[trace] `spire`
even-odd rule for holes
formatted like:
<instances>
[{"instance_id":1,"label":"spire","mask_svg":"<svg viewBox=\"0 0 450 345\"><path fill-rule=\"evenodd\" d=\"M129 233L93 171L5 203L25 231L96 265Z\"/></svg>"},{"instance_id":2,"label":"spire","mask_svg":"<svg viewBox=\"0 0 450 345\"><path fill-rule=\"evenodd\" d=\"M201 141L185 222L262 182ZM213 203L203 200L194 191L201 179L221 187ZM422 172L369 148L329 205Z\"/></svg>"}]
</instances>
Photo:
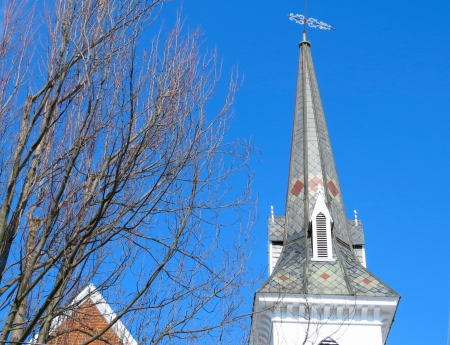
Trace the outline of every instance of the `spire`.
<instances>
[{"instance_id":1,"label":"spire","mask_svg":"<svg viewBox=\"0 0 450 345\"><path fill-rule=\"evenodd\" d=\"M308 229L312 212L316 201L315 196L319 186L324 187L325 201L334 221L334 227L333 231L336 237L351 246L351 241L347 227L346 217L336 169L316 77L311 54L310 45L304 32L303 40L300 44L300 56L292 140L286 208L285 240L286 244L305 236Z\"/></svg>"},{"instance_id":2,"label":"spire","mask_svg":"<svg viewBox=\"0 0 450 345\"><path fill-rule=\"evenodd\" d=\"M341 192L310 50L310 45L304 31L300 49L298 76L285 215L276 217L272 213L268 223L270 276L255 293L250 344L300 342L322 335L327 336L320 327L329 320L340 320L325 331L334 334L345 324L346 332L354 332L355 340L360 334L358 323L353 327L353 321L368 322L368 300L373 306L373 321L379 328L382 334L382 344L386 340L400 296L365 267L365 252L362 248L364 241L362 223L355 214L355 220L346 220ZM288 17L298 23L330 30L328 25L311 18L292 14ZM323 339L320 344L336 344L330 337ZM284 242L280 245L284 231Z\"/></svg>"},{"instance_id":3,"label":"spire","mask_svg":"<svg viewBox=\"0 0 450 345\"><path fill-rule=\"evenodd\" d=\"M300 44L300 55L290 161L285 217L276 217L277 221L269 223L269 231L275 239L280 226L284 224L284 241L282 251L270 276L257 292L261 293L282 293L323 295L351 295L371 297L398 297L398 294L364 267L355 255L352 238L358 239L362 232L362 222L347 221L334 160L310 50L310 43L304 39ZM349 226L353 231L353 238L349 231Z\"/></svg>"}]
</instances>

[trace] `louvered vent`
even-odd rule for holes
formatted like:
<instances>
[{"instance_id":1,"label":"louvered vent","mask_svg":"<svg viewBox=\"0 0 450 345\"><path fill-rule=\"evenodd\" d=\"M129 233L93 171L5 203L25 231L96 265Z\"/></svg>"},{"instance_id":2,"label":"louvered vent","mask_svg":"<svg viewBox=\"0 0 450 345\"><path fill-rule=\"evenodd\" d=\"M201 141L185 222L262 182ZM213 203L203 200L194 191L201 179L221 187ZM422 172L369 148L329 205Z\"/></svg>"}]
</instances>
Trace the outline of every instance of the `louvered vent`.
<instances>
[{"instance_id":1,"label":"louvered vent","mask_svg":"<svg viewBox=\"0 0 450 345\"><path fill-rule=\"evenodd\" d=\"M283 247L283 242L281 241L272 241L271 246L272 244L272 254L271 263L270 272L271 274L281 254Z\"/></svg>"},{"instance_id":2,"label":"louvered vent","mask_svg":"<svg viewBox=\"0 0 450 345\"><path fill-rule=\"evenodd\" d=\"M325 216L323 213L319 213L316 218L316 234L317 244L316 242L317 248L317 256L320 258L327 258L328 256L328 247L327 234L326 221L327 221Z\"/></svg>"}]
</instances>

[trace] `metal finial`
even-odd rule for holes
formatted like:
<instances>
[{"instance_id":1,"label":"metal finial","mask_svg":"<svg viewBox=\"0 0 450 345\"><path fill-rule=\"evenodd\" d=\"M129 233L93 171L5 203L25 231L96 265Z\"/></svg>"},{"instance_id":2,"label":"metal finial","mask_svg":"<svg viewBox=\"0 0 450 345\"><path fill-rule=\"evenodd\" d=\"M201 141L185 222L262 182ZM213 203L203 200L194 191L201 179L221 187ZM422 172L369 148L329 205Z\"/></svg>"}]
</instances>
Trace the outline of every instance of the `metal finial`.
<instances>
[{"instance_id":1,"label":"metal finial","mask_svg":"<svg viewBox=\"0 0 450 345\"><path fill-rule=\"evenodd\" d=\"M304 25L308 25L309 27L322 29L325 30L337 30L337 29L321 21L319 22L317 19L313 18L306 19L306 17L300 14L295 14L295 16L292 12L289 16L288 14L289 19L299 24Z\"/></svg>"},{"instance_id":2,"label":"metal finial","mask_svg":"<svg viewBox=\"0 0 450 345\"><path fill-rule=\"evenodd\" d=\"M355 223L356 227L358 225L357 212L358 211L354 210Z\"/></svg>"},{"instance_id":3,"label":"metal finial","mask_svg":"<svg viewBox=\"0 0 450 345\"><path fill-rule=\"evenodd\" d=\"M324 195L325 193L324 188L323 186L319 184L316 188L316 194L320 194Z\"/></svg>"},{"instance_id":4,"label":"metal finial","mask_svg":"<svg viewBox=\"0 0 450 345\"><path fill-rule=\"evenodd\" d=\"M271 207L271 219L273 223L274 221L274 210L272 205Z\"/></svg>"}]
</instances>

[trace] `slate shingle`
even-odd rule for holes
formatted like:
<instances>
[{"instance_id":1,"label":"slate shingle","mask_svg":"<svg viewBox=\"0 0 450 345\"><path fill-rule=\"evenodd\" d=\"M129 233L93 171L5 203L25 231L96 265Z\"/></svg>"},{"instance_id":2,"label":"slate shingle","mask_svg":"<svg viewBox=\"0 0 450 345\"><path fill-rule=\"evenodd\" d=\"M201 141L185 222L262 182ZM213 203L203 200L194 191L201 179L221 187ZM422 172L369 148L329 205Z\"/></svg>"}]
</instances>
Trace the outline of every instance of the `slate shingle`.
<instances>
[{"instance_id":1,"label":"slate shingle","mask_svg":"<svg viewBox=\"0 0 450 345\"><path fill-rule=\"evenodd\" d=\"M285 216L275 217L274 221L268 218L269 240L278 241L286 240L281 254L271 276L262 285L258 292L333 295L380 296L398 296L398 294L360 264L352 249L352 245L365 245L361 220L357 224L346 219L341 191L317 83L310 51L309 43L302 43L300 67L299 71L289 174L289 182ZM315 204L316 189L319 184L325 187L326 198L333 221L333 249L335 262L312 261L311 240L308 233L309 216L312 212Z\"/></svg>"}]
</instances>

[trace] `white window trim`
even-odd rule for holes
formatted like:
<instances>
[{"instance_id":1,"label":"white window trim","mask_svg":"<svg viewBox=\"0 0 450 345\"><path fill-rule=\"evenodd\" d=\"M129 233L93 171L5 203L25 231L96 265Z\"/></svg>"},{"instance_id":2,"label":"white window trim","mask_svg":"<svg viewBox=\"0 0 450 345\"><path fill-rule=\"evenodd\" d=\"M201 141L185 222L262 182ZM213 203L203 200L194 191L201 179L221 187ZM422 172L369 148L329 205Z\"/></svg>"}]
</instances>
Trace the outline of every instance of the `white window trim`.
<instances>
[{"instance_id":1,"label":"white window trim","mask_svg":"<svg viewBox=\"0 0 450 345\"><path fill-rule=\"evenodd\" d=\"M336 260L337 259L333 257L327 258L322 258L315 257L311 258L311 261L324 262L335 262Z\"/></svg>"},{"instance_id":2,"label":"white window trim","mask_svg":"<svg viewBox=\"0 0 450 345\"><path fill-rule=\"evenodd\" d=\"M333 257L333 252L331 236L331 228L333 220L329 211L325 203L325 197L323 187L320 185L317 191L316 203L314 207L313 212L311 216L312 227L313 243L313 261L336 261ZM321 213L326 217L326 229L327 251L327 257L319 257L317 249L317 236L316 217Z\"/></svg>"},{"instance_id":3,"label":"white window trim","mask_svg":"<svg viewBox=\"0 0 450 345\"><path fill-rule=\"evenodd\" d=\"M363 265L366 269L367 268L366 255L365 250L365 246L362 246L363 261Z\"/></svg>"},{"instance_id":4,"label":"white window trim","mask_svg":"<svg viewBox=\"0 0 450 345\"><path fill-rule=\"evenodd\" d=\"M269 277L271 275L273 270L272 269L272 241L269 240L268 243L268 255L269 266L268 273Z\"/></svg>"},{"instance_id":5,"label":"white window trim","mask_svg":"<svg viewBox=\"0 0 450 345\"><path fill-rule=\"evenodd\" d=\"M280 254L275 261L274 254L274 242L281 242L282 244L282 241L271 241L269 240L269 262L269 276L271 275L275 266L277 262L280 257L281 253ZM281 245L282 251L283 249L283 245ZM277 246L278 248L278 245Z\"/></svg>"}]
</instances>

